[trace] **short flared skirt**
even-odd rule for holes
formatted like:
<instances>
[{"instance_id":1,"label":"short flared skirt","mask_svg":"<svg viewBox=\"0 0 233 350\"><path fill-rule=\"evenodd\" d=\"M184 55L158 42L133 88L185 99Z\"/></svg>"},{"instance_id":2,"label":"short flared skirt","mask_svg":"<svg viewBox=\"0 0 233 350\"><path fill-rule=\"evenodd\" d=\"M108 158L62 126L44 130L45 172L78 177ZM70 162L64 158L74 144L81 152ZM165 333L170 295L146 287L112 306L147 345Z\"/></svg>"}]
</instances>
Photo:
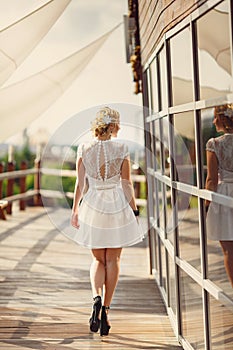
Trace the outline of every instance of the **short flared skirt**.
<instances>
[{"instance_id":1,"label":"short flared skirt","mask_svg":"<svg viewBox=\"0 0 233 350\"><path fill-rule=\"evenodd\" d=\"M78 214L80 227L72 238L76 242L80 245L91 249L110 248L117 248L129 246L142 242L144 235L141 227L126 199L122 188L118 187L113 189L107 189L101 190L89 189L83 198Z\"/></svg>"},{"instance_id":2,"label":"short flared skirt","mask_svg":"<svg viewBox=\"0 0 233 350\"><path fill-rule=\"evenodd\" d=\"M208 239L220 241L221 240L233 240L233 208L228 207L217 203L211 202L207 214L206 221L207 235ZM233 183L220 183L218 186L217 192L228 196L233 197Z\"/></svg>"}]
</instances>

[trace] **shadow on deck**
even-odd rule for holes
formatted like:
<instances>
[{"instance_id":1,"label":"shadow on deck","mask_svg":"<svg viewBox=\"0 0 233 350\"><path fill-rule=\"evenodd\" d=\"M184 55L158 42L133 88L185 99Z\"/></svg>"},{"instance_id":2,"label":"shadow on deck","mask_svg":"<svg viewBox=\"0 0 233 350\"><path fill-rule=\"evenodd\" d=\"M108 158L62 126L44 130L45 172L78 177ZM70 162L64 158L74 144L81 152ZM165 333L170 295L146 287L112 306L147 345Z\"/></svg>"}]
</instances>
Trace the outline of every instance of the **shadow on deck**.
<instances>
[{"instance_id":1,"label":"shadow on deck","mask_svg":"<svg viewBox=\"0 0 233 350\"><path fill-rule=\"evenodd\" d=\"M0 234L1 253L0 258L1 262L0 321L0 349L47 349L51 350L80 349L143 349L176 350L181 349L174 335L158 289L155 283L148 274L148 252L145 243L123 250L121 268L121 275L112 305L110 316L112 327L109 337L102 338L97 334L89 333L88 321L92 305L91 289L89 279L89 269L91 258L89 251L68 240L52 225L47 214L43 208L28 208L26 213L17 211L6 221L1 221Z\"/></svg>"}]
</instances>

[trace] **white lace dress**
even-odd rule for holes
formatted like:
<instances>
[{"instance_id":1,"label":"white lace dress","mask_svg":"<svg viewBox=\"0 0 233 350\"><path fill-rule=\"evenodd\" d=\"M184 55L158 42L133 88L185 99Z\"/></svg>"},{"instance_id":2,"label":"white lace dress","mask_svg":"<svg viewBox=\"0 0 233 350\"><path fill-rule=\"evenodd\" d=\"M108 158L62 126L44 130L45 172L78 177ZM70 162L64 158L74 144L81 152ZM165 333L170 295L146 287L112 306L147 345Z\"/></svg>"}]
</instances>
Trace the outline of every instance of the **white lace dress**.
<instances>
[{"instance_id":1,"label":"white lace dress","mask_svg":"<svg viewBox=\"0 0 233 350\"><path fill-rule=\"evenodd\" d=\"M105 141L98 141L96 140L90 143L81 144L78 149L78 157L81 157L85 168L85 174L88 185L88 189L84 195L80 205L78 213L80 228L76 230L73 240L83 246L90 248L115 248L133 245L141 241L144 237L142 230L127 200L123 188L132 195L133 187L127 182L121 180L121 168L123 160L129 156L126 145L119 142L109 140Z\"/></svg>"},{"instance_id":2,"label":"white lace dress","mask_svg":"<svg viewBox=\"0 0 233 350\"><path fill-rule=\"evenodd\" d=\"M219 180L217 190L217 192L228 196L233 197L233 134L225 134L219 137L210 139L207 143L206 148L208 151L215 152L218 160L218 168ZM212 240L233 240L233 209L213 202L211 202L207 214L206 222L208 238Z\"/></svg>"}]
</instances>

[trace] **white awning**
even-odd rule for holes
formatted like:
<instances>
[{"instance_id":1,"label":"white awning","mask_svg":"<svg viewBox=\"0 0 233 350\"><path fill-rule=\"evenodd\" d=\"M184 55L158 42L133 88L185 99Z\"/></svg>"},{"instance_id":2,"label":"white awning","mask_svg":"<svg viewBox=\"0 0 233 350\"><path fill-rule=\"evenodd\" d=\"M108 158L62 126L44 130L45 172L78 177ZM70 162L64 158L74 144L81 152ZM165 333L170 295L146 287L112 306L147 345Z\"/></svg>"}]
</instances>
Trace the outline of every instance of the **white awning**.
<instances>
[{"instance_id":1,"label":"white awning","mask_svg":"<svg viewBox=\"0 0 233 350\"><path fill-rule=\"evenodd\" d=\"M50 105L56 101L83 70L113 31L120 26L119 25L84 48L42 71L22 81L4 88L0 89L0 118L1 122L0 133L0 142L5 140L11 136L17 133L25 128L43 112L50 107ZM77 103L79 97L77 95Z\"/></svg>"},{"instance_id":2,"label":"white awning","mask_svg":"<svg viewBox=\"0 0 233 350\"><path fill-rule=\"evenodd\" d=\"M201 34L198 38L199 42L198 43L200 49L205 51L209 53L214 59L218 64L221 67L231 76L231 61L230 42L231 40L229 36L230 35L229 26L229 11L227 2L223 2L223 4L221 4L212 10L208 12L205 16L200 18L197 23L198 23L197 29Z\"/></svg>"},{"instance_id":3,"label":"white awning","mask_svg":"<svg viewBox=\"0 0 233 350\"><path fill-rule=\"evenodd\" d=\"M4 83L42 39L60 16L71 0L52 0L41 7L4 29L0 31L0 86Z\"/></svg>"}]
</instances>

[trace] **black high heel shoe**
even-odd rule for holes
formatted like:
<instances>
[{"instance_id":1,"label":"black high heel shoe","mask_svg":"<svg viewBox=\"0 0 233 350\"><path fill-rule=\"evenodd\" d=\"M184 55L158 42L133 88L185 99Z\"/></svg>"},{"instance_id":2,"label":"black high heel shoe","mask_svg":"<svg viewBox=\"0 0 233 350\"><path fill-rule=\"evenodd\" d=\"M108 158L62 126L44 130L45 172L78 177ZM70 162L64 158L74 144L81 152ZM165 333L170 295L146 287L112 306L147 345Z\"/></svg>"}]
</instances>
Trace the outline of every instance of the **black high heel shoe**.
<instances>
[{"instance_id":1,"label":"black high heel shoe","mask_svg":"<svg viewBox=\"0 0 233 350\"><path fill-rule=\"evenodd\" d=\"M98 332L100 326L100 322L99 315L102 305L101 297L100 296L96 296L94 299L93 310L91 317L89 321L90 326L90 330L93 332Z\"/></svg>"},{"instance_id":2,"label":"black high heel shoe","mask_svg":"<svg viewBox=\"0 0 233 350\"><path fill-rule=\"evenodd\" d=\"M107 315L106 310L107 310L111 309L107 306L102 306L101 320L100 325L100 336L107 336L109 333L109 331L111 327L107 322Z\"/></svg>"}]
</instances>

